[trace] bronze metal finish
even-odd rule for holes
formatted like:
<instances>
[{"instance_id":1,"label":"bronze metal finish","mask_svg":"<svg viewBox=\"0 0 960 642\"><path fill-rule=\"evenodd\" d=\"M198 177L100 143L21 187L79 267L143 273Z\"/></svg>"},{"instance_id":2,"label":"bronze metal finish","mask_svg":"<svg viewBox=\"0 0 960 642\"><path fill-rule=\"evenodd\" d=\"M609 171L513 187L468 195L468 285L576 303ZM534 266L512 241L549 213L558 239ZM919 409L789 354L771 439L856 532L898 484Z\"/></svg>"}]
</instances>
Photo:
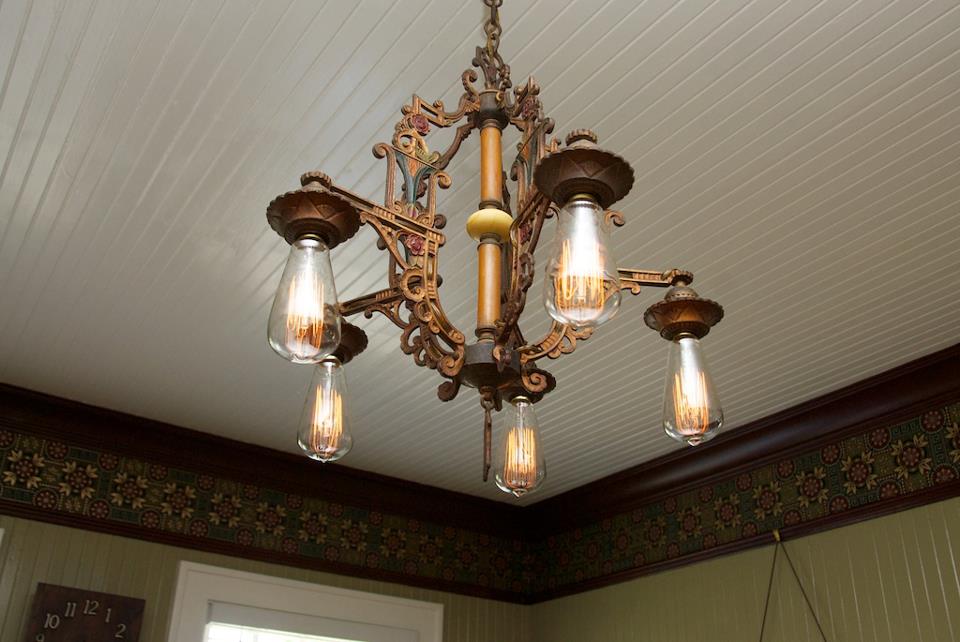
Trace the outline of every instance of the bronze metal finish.
<instances>
[{"instance_id":1,"label":"bronze metal finish","mask_svg":"<svg viewBox=\"0 0 960 642\"><path fill-rule=\"evenodd\" d=\"M340 304L341 315L381 313L400 329L400 349L418 364L436 370L444 379L436 391L442 402L454 399L464 385L478 390L484 412L484 477L489 470L491 412L500 408L503 399L523 394L536 403L557 386L554 376L537 366L538 360L572 353L593 331L554 323L546 335L533 341L524 336L518 324L535 274L534 255L545 223L576 193L592 195L604 210L627 194L635 181L632 168L622 157L598 147L595 133L581 128L570 132L563 147L553 135L554 122L544 114L539 85L532 77L515 89L498 48L502 29L498 18L502 0L482 0L490 12L484 25L485 45L477 47L472 67L461 74L463 93L451 111L439 100L430 102L416 95L402 107L391 141L374 145L373 155L386 161L384 196L379 202L342 188L321 172L304 173L301 189L278 196L266 210L271 227L290 243L307 233L321 237L331 248L353 236L360 224L370 225L378 237L378 248L388 253L387 287ZM445 169L475 128L481 133L480 207L485 215L474 218L473 234L478 241L477 343L468 345L462 332L452 324L441 304L439 251L445 242L446 217L438 211L438 193L453 183ZM668 339L683 331L702 337L723 315L719 305L688 293L693 274L680 270L666 271L619 269L620 288L638 295L643 287L672 288L665 299L646 310L646 323ZM502 156L502 129L513 126L521 135L508 173L516 192L508 191ZM349 324L343 324L343 362L363 350ZM442 150L430 150L427 139L432 130L454 128L451 142ZM604 221L618 227L625 223L620 212L608 210ZM474 85L482 73L482 88ZM506 217L513 217L505 234Z\"/></svg>"},{"instance_id":2,"label":"bronze metal finish","mask_svg":"<svg viewBox=\"0 0 960 642\"><path fill-rule=\"evenodd\" d=\"M702 298L689 286L679 285L670 289L663 300L650 306L645 312L644 319L647 326L656 331L665 339L672 340L681 335L688 334L702 339L709 332L710 328L723 318L723 308L716 302Z\"/></svg>"},{"instance_id":3,"label":"bronze metal finish","mask_svg":"<svg viewBox=\"0 0 960 642\"><path fill-rule=\"evenodd\" d=\"M634 181L633 168L621 157L596 146L597 136L589 130L574 130L567 138L567 147L544 158L536 168L534 180L538 188L550 197L552 201L562 206L575 194L586 193L595 196L599 204L605 209L621 199L630 191Z\"/></svg>"},{"instance_id":4,"label":"bronze metal finish","mask_svg":"<svg viewBox=\"0 0 960 642\"><path fill-rule=\"evenodd\" d=\"M509 66L505 64L498 50L502 28L499 21L499 8L504 0L484 0L484 4L490 9L489 17L485 23L484 30L486 37L485 46L476 48L476 52L471 65L480 69L484 76L484 85L486 89L496 89L503 93L511 87L510 72Z\"/></svg>"},{"instance_id":5,"label":"bronze metal finish","mask_svg":"<svg viewBox=\"0 0 960 642\"><path fill-rule=\"evenodd\" d=\"M619 269L618 272L620 277L621 289L628 290L633 294L640 294L641 286L658 287L668 287L676 285L689 285L693 279L693 273L684 270L674 269L664 272L657 272L641 270Z\"/></svg>"},{"instance_id":6,"label":"bronze metal finish","mask_svg":"<svg viewBox=\"0 0 960 642\"><path fill-rule=\"evenodd\" d=\"M482 479L485 483L488 479L491 466L492 456L492 411L500 409L497 395L494 389L490 388L485 388L480 390L481 398L481 406L484 411L483 444L483 462Z\"/></svg>"},{"instance_id":7,"label":"bronze metal finish","mask_svg":"<svg viewBox=\"0 0 960 642\"><path fill-rule=\"evenodd\" d=\"M267 207L267 219L272 229L290 243L305 236L312 235L319 236L330 249L351 238L359 229L360 217L356 208L347 200L327 191L324 185L329 186L331 180L326 175L318 172L309 172L301 177L302 188L278 196Z\"/></svg>"},{"instance_id":8,"label":"bronze metal finish","mask_svg":"<svg viewBox=\"0 0 960 642\"><path fill-rule=\"evenodd\" d=\"M515 353L511 354L508 360L502 362L494 353L495 345L488 341L479 341L466 346L464 363L461 369L459 379L464 385L482 390L489 389L496 391L504 390L515 385L521 376L521 367L519 355Z\"/></svg>"},{"instance_id":9,"label":"bronze metal finish","mask_svg":"<svg viewBox=\"0 0 960 642\"><path fill-rule=\"evenodd\" d=\"M366 333L362 329L355 325L341 320L340 329L341 338L339 344L333 354L342 364L346 364L366 349L368 343L368 339Z\"/></svg>"}]
</instances>

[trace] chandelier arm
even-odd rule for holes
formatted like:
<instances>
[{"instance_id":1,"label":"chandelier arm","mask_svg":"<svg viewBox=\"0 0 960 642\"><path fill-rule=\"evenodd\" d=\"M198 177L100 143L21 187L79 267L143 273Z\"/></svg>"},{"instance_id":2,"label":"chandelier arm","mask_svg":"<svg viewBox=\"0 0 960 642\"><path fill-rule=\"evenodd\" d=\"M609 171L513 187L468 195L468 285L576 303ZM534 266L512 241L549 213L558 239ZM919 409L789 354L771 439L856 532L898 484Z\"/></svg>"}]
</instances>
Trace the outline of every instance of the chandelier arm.
<instances>
[{"instance_id":1,"label":"chandelier arm","mask_svg":"<svg viewBox=\"0 0 960 642\"><path fill-rule=\"evenodd\" d=\"M544 357L555 359L564 354L572 353L576 348L577 342L585 340L592 336L594 328L576 328L553 320L550 330L542 339L533 344L529 344L521 347L517 350L520 355L521 364L531 363Z\"/></svg>"},{"instance_id":2,"label":"chandelier arm","mask_svg":"<svg viewBox=\"0 0 960 642\"><path fill-rule=\"evenodd\" d=\"M693 273L685 270L675 269L664 271L656 271L627 268L618 268L620 283L620 289L629 291L635 295L641 293L641 286L667 288L677 285L689 285L693 280Z\"/></svg>"},{"instance_id":3,"label":"chandelier arm","mask_svg":"<svg viewBox=\"0 0 960 642\"><path fill-rule=\"evenodd\" d=\"M554 321L548 333L540 341L517 348L522 364L531 363L544 357L555 359L575 351L578 341L583 341L592 336L593 330L588 328L578 329ZM692 282L693 276L690 272L677 269L662 271L627 269L618 269L621 289L628 290L633 294L639 294L642 286L665 288Z\"/></svg>"},{"instance_id":4,"label":"chandelier arm","mask_svg":"<svg viewBox=\"0 0 960 642\"><path fill-rule=\"evenodd\" d=\"M346 317L361 313L365 313L371 309L403 298L402 294L397 287L391 287L369 293L341 303L340 306L340 315Z\"/></svg>"}]
</instances>

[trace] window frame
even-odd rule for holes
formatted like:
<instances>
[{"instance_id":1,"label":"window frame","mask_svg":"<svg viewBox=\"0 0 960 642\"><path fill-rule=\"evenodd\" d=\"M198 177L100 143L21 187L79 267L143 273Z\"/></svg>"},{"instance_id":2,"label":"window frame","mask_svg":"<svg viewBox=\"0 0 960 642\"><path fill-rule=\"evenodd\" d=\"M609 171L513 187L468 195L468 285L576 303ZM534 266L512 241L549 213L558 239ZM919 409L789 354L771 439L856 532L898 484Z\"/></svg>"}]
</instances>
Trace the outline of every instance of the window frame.
<instances>
[{"instance_id":1,"label":"window frame","mask_svg":"<svg viewBox=\"0 0 960 642\"><path fill-rule=\"evenodd\" d=\"M201 642L204 638L210 602L221 602L308 615L354 621L360 623L405 629L416 631L421 642L442 642L443 608L442 604L339 588L273 576L247 572L180 560L167 642Z\"/></svg>"}]
</instances>

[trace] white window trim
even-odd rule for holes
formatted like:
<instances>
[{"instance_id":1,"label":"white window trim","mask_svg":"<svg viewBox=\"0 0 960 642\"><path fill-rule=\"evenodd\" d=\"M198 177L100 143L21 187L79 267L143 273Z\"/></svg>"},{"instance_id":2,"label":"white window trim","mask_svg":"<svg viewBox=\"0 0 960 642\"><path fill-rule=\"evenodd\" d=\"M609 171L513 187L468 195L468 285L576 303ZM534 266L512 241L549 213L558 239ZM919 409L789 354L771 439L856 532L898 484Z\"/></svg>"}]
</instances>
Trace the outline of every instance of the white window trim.
<instances>
[{"instance_id":1,"label":"white window trim","mask_svg":"<svg viewBox=\"0 0 960 642\"><path fill-rule=\"evenodd\" d=\"M323 617L327 617L416 631L421 642L442 642L443 605L408 599L337 588L271 576L251 573L185 561L180 561L177 582L170 622L168 642L201 642L204 638L210 603L222 602Z\"/></svg>"}]
</instances>

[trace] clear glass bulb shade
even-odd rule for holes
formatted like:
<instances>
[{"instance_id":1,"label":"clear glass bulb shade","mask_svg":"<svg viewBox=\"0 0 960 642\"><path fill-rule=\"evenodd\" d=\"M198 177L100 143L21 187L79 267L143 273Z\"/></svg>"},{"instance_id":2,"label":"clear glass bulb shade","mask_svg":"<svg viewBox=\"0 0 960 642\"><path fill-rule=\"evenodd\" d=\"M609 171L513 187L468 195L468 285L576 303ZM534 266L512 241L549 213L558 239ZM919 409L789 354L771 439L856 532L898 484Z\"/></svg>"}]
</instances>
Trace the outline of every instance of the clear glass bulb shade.
<instances>
[{"instance_id":1,"label":"clear glass bulb shade","mask_svg":"<svg viewBox=\"0 0 960 642\"><path fill-rule=\"evenodd\" d=\"M314 238L301 238L293 243L279 284L270 315L268 329L268 341L273 350L286 359L295 363L318 363L335 350L340 342L340 317L329 251L323 242Z\"/></svg>"},{"instance_id":2,"label":"clear glass bulb shade","mask_svg":"<svg viewBox=\"0 0 960 642\"><path fill-rule=\"evenodd\" d=\"M696 445L712 438L718 433L723 421L723 414L712 378L708 371L699 340L690 334L670 341L663 409L663 426L666 433L673 438L689 445Z\"/></svg>"},{"instance_id":3,"label":"clear glass bulb shade","mask_svg":"<svg viewBox=\"0 0 960 642\"><path fill-rule=\"evenodd\" d=\"M551 317L559 322L580 328L597 326L612 318L619 308L621 296L619 278L615 261L610 250L607 225L604 221L604 212L596 202L587 197L574 197L559 212L555 239L545 271L544 305Z\"/></svg>"},{"instance_id":4,"label":"clear glass bulb shade","mask_svg":"<svg viewBox=\"0 0 960 642\"><path fill-rule=\"evenodd\" d=\"M311 382L298 429L298 444L308 457L325 462L337 460L345 455L352 446L352 438L345 412L346 383L342 364L334 357L329 357L318 364Z\"/></svg>"},{"instance_id":5,"label":"clear glass bulb shade","mask_svg":"<svg viewBox=\"0 0 960 642\"><path fill-rule=\"evenodd\" d=\"M542 483L546 472L538 422L531 402L526 397L516 397L511 402L514 412L506 411L507 419L502 438L498 448L494 454L495 482L500 489L518 497L533 491Z\"/></svg>"}]
</instances>

